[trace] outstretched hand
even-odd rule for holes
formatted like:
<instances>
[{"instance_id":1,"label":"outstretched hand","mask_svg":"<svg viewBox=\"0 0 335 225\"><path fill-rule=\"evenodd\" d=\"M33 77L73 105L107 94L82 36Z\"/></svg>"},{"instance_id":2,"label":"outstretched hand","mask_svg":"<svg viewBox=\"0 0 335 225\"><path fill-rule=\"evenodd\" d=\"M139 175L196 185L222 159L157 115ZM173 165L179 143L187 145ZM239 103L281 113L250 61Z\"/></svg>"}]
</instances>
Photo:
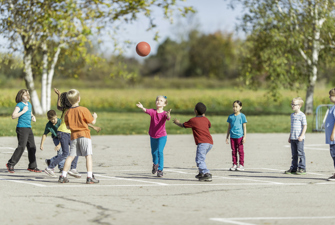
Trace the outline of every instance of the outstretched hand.
<instances>
[{"instance_id":1,"label":"outstretched hand","mask_svg":"<svg viewBox=\"0 0 335 225\"><path fill-rule=\"evenodd\" d=\"M60 95L60 91L56 88L54 88L55 93L59 96Z\"/></svg>"},{"instance_id":2,"label":"outstretched hand","mask_svg":"<svg viewBox=\"0 0 335 225\"><path fill-rule=\"evenodd\" d=\"M143 109L143 106L139 101L138 104L136 104L137 107Z\"/></svg>"},{"instance_id":3,"label":"outstretched hand","mask_svg":"<svg viewBox=\"0 0 335 225\"><path fill-rule=\"evenodd\" d=\"M173 123L178 124L181 122L179 120L175 118L174 120L173 118Z\"/></svg>"},{"instance_id":4,"label":"outstretched hand","mask_svg":"<svg viewBox=\"0 0 335 225\"><path fill-rule=\"evenodd\" d=\"M170 113L172 109L169 110L169 112L168 110L166 114L169 119L171 117Z\"/></svg>"}]
</instances>

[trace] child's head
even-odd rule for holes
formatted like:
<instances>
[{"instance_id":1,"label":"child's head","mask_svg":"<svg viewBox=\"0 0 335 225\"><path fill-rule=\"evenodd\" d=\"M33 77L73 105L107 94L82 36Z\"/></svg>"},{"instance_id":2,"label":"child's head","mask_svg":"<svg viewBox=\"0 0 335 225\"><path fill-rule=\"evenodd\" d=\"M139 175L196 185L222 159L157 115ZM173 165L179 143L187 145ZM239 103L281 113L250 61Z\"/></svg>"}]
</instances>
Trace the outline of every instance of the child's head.
<instances>
[{"instance_id":1,"label":"child's head","mask_svg":"<svg viewBox=\"0 0 335 225\"><path fill-rule=\"evenodd\" d=\"M238 100L235 100L233 103L233 109L234 113L239 113L242 109L242 102Z\"/></svg>"},{"instance_id":2,"label":"child's head","mask_svg":"<svg viewBox=\"0 0 335 225\"><path fill-rule=\"evenodd\" d=\"M47 113L48 120L53 124L56 124L57 122L57 115L55 111L53 110L49 110Z\"/></svg>"},{"instance_id":3,"label":"child's head","mask_svg":"<svg viewBox=\"0 0 335 225\"><path fill-rule=\"evenodd\" d=\"M298 109L299 111L302 106L303 106L304 102L301 97L295 97L297 98L293 98L292 101L291 105L293 110Z\"/></svg>"},{"instance_id":4,"label":"child's head","mask_svg":"<svg viewBox=\"0 0 335 225\"><path fill-rule=\"evenodd\" d=\"M159 107L164 107L168 104L167 97L165 96L160 95L156 97L156 106Z\"/></svg>"},{"instance_id":5,"label":"child's head","mask_svg":"<svg viewBox=\"0 0 335 225\"><path fill-rule=\"evenodd\" d=\"M66 96L71 105L73 105L79 102L80 100L80 95L79 91L75 89L70 89L72 90L68 91Z\"/></svg>"},{"instance_id":6,"label":"child's head","mask_svg":"<svg viewBox=\"0 0 335 225\"><path fill-rule=\"evenodd\" d=\"M30 97L29 92L27 89L21 89L17 94L16 98L15 99L16 103L17 103L21 102L25 100L25 101L29 101Z\"/></svg>"},{"instance_id":7,"label":"child's head","mask_svg":"<svg viewBox=\"0 0 335 225\"><path fill-rule=\"evenodd\" d=\"M329 97L331 102L334 103L335 103L335 88L334 88L330 90L329 93Z\"/></svg>"},{"instance_id":8,"label":"child's head","mask_svg":"<svg viewBox=\"0 0 335 225\"><path fill-rule=\"evenodd\" d=\"M195 107L195 112L198 116L199 115L205 114L206 110L206 106L201 102L198 102Z\"/></svg>"}]
</instances>

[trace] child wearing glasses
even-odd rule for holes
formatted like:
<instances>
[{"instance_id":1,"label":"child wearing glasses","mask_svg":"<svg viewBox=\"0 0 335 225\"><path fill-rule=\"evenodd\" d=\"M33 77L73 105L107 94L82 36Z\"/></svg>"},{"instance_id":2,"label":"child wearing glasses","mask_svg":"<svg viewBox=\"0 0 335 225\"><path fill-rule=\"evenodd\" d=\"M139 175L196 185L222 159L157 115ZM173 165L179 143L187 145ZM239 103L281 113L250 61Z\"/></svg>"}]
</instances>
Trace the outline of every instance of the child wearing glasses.
<instances>
[{"instance_id":1,"label":"child wearing glasses","mask_svg":"<svg viewBox=\"0 0 335 225\"><path fill-rule=\"evenodd\" d=\"M304 149L304 145L305 133L307 129L307 122L305 114L302 112L300 110L304 102L301 97L296 97L298 98L293 98L291 105L293 111L295 112L291 114L291 128L289 137L288 141L291 145L292 160L290 169L284 172L286 174L296 174L301 175L306 174L306 163Z\"/></svg>"}]
</instances>

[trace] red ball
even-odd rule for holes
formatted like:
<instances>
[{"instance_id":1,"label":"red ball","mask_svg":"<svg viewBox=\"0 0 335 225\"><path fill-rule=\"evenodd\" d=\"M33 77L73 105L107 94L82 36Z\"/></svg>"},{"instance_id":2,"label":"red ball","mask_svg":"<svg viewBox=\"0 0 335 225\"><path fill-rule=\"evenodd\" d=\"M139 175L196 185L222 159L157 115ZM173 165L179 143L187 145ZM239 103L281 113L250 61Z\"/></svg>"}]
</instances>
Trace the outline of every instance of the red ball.
<instances>
[{"instance_id":1,"label":"red ball","mask_svg":"<svg viewBox=\"0 0 335 225\"><path fill-rule=\"evenodd\" d=\"M143 57L148 55L150 53L151 49L150 45L146 42L141 42L139 43L138 43L136 47L136 51L138 55Z\"/></svg>"}]
</instances>

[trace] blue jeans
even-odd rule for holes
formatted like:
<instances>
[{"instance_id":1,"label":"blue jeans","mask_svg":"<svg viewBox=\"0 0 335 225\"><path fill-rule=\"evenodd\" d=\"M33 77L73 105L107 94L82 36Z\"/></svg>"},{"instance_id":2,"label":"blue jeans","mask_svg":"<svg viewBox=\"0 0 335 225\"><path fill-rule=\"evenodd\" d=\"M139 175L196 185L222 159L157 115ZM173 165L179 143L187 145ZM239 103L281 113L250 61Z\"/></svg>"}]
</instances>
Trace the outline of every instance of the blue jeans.
<instances>
[{"instance_id":1,"label":"blue jeans","mask_svg":"<svg viewBox=\"0 0 335 225\"><path fill-rule=\"evenodd\" d=\"M158 170L162 171L164 167L164 158L163 151L167 141L167 136L165 136L158 138L154 138L150 137L151 149L152 156L153 160L153 164L158 164Z\"/></svg>"},{"instance_id":2,"label":"blue jeans","mask_svg":"<svg viewBox=\"0 0 335 225\"><path fill-rule=\"evenodd\" d=\"M300 142L301 141L295 140L291 140L291 147L292 157L292 161L290 169L293 171L297 171L297 167L298 168L305 170L306 170L306 163L304 149L304 140ZM298 161L299 159L299 163Z\"/></svg>"},{"instance_id":3,"label":"blue jeans","mask_svg":"<svg viewBox=\"0 0 335 225\"><path fill-rule=\"evenodd\" d=\"M59 157L61 157L62 153L62 148L60 148L57 153L58 154L50 159L50 164L54 161ZM66 160L62 160L62 161L58 163L58 169L63 169L65 161ZM53 138L53 141L56 147L60 142L59 139L56 137L57 138Z\"/></svg>"},{"instance_id":4,"label":"blue jeans","mask_svg":"<svg viewBox=\"0 0 335 225\"><path fill-rule=\"evenodd\" d=\"M334 145L330 145L330 152L332 159L333 157L334 165L334 169L335 167L335 143Z\"/></svg>"},{"instance_id":5,"label":"blue jeans","mask_svg":"<svg viewBox=\"0 0 335 225\"><path fill-rule=\"evenodd\" d=\"M205 174L210 172L207 168L205 161L207 153L210 151L213 145L208 143L199 143L197 146L196 158L195 159L197 166L199 170L199 173L201 173Z\"/></svg>"},{"instance_id":6,"label":"blue jeans","mask_svg":"<svg viewBox=\"0 0 335 225\"><path fill-rule=\"evenodd\" d=\"M57 155L57 157L53 160L50 163L49 168L53 169L54 168L60 163L63 161L65 162L65 160L69 155L69 149L71 138L71 134L58 131L57 134L59 141L61 144L62 151L61 155ZM78 157L74 157L76 158L72 161L71 168L72 169L76 169L77 165Z\"/></svg>"}]
</instances>

